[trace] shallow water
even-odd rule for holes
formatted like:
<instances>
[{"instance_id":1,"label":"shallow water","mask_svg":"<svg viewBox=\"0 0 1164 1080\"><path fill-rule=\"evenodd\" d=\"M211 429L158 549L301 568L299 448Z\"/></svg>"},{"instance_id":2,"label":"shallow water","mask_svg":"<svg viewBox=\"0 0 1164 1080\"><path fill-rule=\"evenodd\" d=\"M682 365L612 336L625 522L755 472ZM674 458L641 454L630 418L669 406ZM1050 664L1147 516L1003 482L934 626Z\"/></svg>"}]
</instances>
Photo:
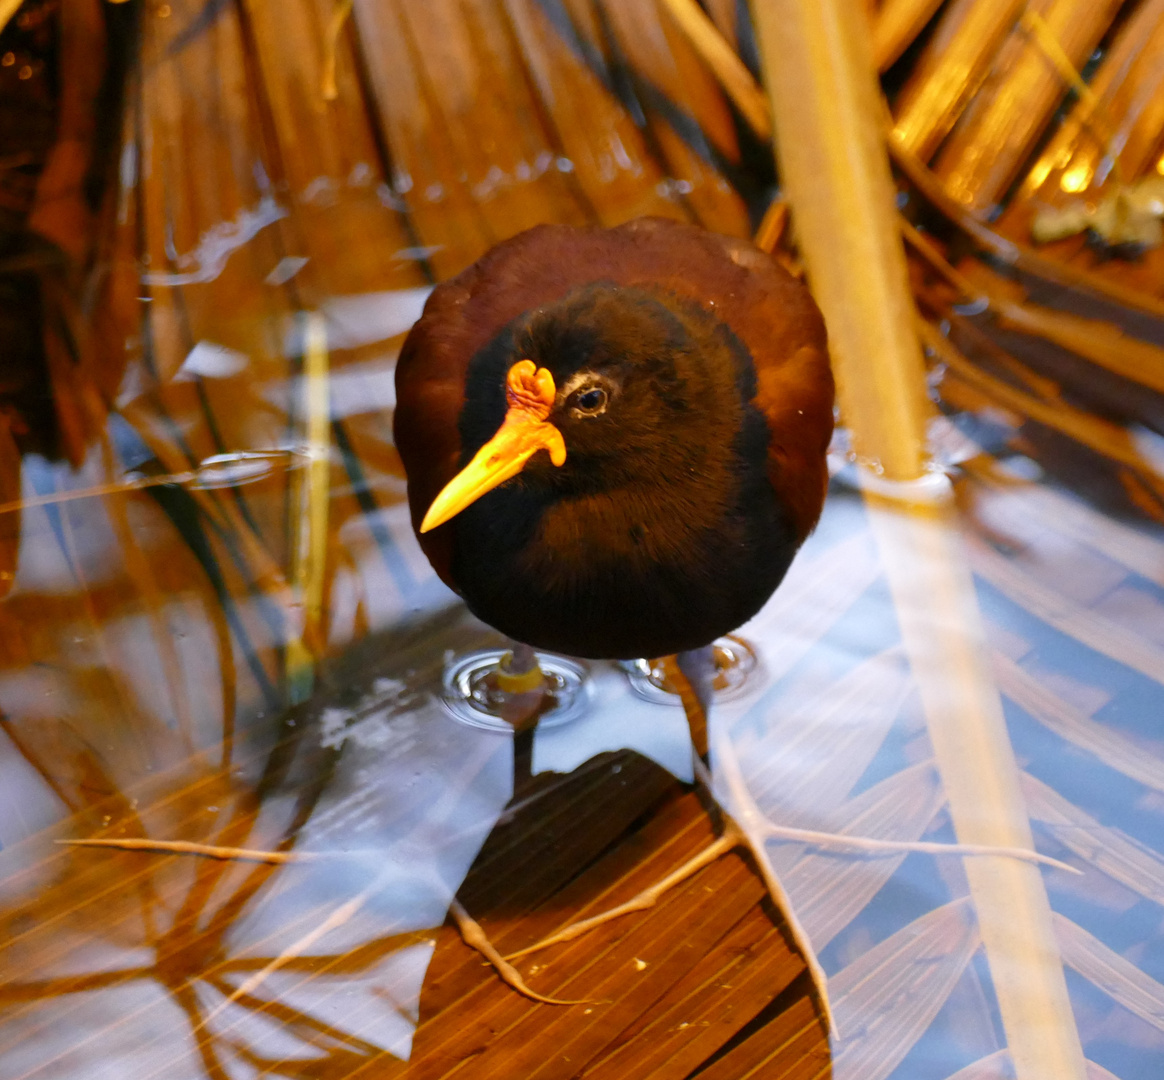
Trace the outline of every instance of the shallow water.
<instances>
[{"instance_id":1,"label":"shallow water","mask_svg":"<svg viewBox=\"0 0 1164 1080\"><path fill-rule=\"evenodd\" d=\"M956 408L932 430L935 455L955 480L958 509L894 511L837 445L826 515L770 604L741 632L759 656L755 672L711 711L714 790L755 839L752 856L727 855L648 910L516 963L533 990L583 1004L534 1005L505 986L445 921L455 894L505 952L631 896L713 839L713 823L689 787L693 764L683 710L660 693L639 694L621 666L592 662L577 720L517 736L458 723L442 701L445 672L470 650L504 647L436 578L413 538L391 429L395 354L430 290L502 238L540 221L610 224L654 212L745 235L771 196L770 149L755 146L683 41L640 6L602 4L607 22L550 4L360 4L336 54L337 97L326 105L318 92L330 5L186 2L142 7L142 38L121 37L129 73L116 121L80 336L7 384L0 426L0 1076L16 1078L489 1077L838 1077L844 1080L1008 1080L1049 1029L1088 1058L1088 1080L1157 1076L1164 1054L1164 533L1103 468L994 407ZM901 843L1010 842L1065 862L1082 874L1008 856L836 847L835 835ZM187 842L248 851L220 856L63 846L92 838ZM830 1038L789 918L818 954L837 1028ZM764 864L787 892L784 912L764 897ZM1144 425L1132 440L1150 467L1160 440ZM1134 419L1156 424L1157 400L1136 390ZM1015 1002L1038 1001L1038 1022L1014 1028ZM21 408L36 421L19 446L8 434ZM1105 375L1103 416L1127 404Z\"/></svg>"}]
</instances>

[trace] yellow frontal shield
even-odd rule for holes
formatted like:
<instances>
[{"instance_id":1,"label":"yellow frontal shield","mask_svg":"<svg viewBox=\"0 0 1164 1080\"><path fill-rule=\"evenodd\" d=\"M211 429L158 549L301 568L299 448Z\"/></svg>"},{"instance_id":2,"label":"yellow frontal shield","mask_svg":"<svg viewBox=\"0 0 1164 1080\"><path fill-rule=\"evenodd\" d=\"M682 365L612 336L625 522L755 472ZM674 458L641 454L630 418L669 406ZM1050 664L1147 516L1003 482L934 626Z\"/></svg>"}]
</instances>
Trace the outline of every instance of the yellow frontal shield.
<instances>
[{"instance_id":1,"label":"yellow frontal shield","mask_svg":"<svg viewBox=\"0 0 1164 1080\"><path fill-rule=\"evenodd\" d=\"M441 491L428 509L420 528L421 533L427 532L446 522L483 495L519 473L531 457L542 449L547 450L554 465L561 466L566 459L566 447L561 433L547 419L553 406L556 390L552 374L528 360L522 360L510 367L506 381L506 394L509 407L501 427L473 458Z\"/></svg>"}]
</instances>

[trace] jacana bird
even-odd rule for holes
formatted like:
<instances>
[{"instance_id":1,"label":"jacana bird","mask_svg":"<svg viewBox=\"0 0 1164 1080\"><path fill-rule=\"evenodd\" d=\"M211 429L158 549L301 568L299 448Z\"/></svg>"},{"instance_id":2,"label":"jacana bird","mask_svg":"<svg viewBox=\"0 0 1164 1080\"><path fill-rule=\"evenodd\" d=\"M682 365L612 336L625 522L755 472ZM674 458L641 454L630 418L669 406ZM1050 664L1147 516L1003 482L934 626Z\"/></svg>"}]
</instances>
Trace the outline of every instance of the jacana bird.
<instances>
[{"instance_id":1,"label":"jacana bird","mask_svg":"<svg viewBox=\"0 0 1164 1080\"><path fill-rule=\"evenodd\" d=\"M699 650L754 616L771 596L821 513L827 479L826 450L832 433L834 392L823 320L807 289L767 255L746 242L668 220L647 217L613 229L541 225L498 245L460 275L436 287L403 346L396 370L395 438L407 475L412 523L429 562L479 618L520 643L573 656L615 659L667 656Z\"/></svg>"},{"instance_id":2,"label":"jacana bird","mask_svg":"<svg viewBox=\"0 0 1164 1080\"><path fill-rule=\"evenodd\" d=\"M834 391L822 318L807 289L768 256L746 242L653 217L610 229L541 225L500 244L460 275L436 287L403 346L396 370L395 438L407 475L412 521L422 548L440 577L463 597L473 614L519 642L587 659L657 657L702 647L751 618L772 594L821 513L827 479L826 450L832 432Z\"/></svg>"}]
</instances>

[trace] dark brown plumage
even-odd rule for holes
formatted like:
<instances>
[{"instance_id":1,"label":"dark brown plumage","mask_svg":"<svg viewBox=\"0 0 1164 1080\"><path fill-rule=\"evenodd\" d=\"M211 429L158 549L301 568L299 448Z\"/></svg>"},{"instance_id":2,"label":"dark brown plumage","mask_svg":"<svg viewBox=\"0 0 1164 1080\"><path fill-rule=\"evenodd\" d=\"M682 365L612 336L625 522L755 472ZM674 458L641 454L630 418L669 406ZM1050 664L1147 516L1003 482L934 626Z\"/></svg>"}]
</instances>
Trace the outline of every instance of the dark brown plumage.
<instances>
[{"instance_id":1,"label":"dark brown plumage","mask_svg":"<svg viewBox=\"0 0 1164 1080\"><path fill-rule=\"evenodd\" d=\"M806 288L748 243L662 219L642 219L612 230L540 226L499 245L466 271L435 289L402 350L397 369L396 441L408 475L411 513L422 547L438 573L483 620L534 646L590 657L654 656L698 647L745 621L766 601L820 514L827 478L825 452L832 430L833 389L821 317ZM541 434L491 491L465 495L432 531L419 531L436 498L474 457L514 415Z\"/></svg>"}]
</instances>

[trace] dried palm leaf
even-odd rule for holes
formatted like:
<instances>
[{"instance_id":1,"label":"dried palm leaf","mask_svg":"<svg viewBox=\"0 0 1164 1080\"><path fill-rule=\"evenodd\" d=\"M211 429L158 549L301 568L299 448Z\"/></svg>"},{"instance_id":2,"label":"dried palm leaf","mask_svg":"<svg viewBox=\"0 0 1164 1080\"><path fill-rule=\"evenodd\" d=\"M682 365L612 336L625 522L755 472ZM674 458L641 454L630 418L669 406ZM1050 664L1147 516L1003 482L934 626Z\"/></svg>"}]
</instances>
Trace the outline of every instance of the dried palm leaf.
<instances>
[{"instance_id":1,"label":"dried palm leaf","mask_svg":"<svg viewBox=\"0 0 1164 1080\"><path fill-rule=\"evenodd\" d=\"M1110 278L1037 253L1028 247L1005 237L980 221L952 198L934 174L893 135L889 144L894 161L926 201L939 210L943 217L1007 270L1044 285L1061 287L1089 306L1103 310L1105 318L1128 325L1135 323L1156 329L1164 315L1164 304L1154 296L1139 289L1130 288ZM1141 320L1142 315L1152 316L1149 320Z\"/></svg>"},{"instance_id":2,"label":"dried palm leaf","mask_svg":"<svg viewBox=\"0 0 1164 1080\"><path fill-rule=\"evenodd\" d=\"M11 588L15 575L19 550L21 530L20 483L20 452L12 431L12 417L0 412L0 599L4 598Z\"/></svg>"},{"instance_id":3,"label":"dried palm leaf","mask_svg":"<svg viewBox=\"0 0 1164 1080\"><path fill-rule=\"evenodd\" d=\"M833 1074L841 1080L881 1080L890 1075L942 1008L980 943L976 922L967 900L956 900L919 918L870 950L833 978L841 1032L852 1030L860 1036L849 1041L833 1062ZM926 989L921 993L911 994L904 1008L899 989L903 978Z\"/></svg>"},{"instance_id":4,"label":"dried palm leaf","mask_svg":"<svg viewBox=\"0 0 1164 1080\"><path fill-rule=\"evenodd\" d=\"M1028 485L1016 490L1004 486L997 471L968 464L962 466L973 475L977 486L988 489L987 511L1011 529L1032 521L1031 509L1036 520L1047 524L1068 541L1097 552L1156 585L1164 587L1164 541L1140 529L1106 516L1082 500L1051 488ZM1022 509L1017 505L1016 498L1022 498Z\"/></svg>"},{"instance_id":5,"label":"dried palm leaf","mask_svg":"<svg viewBox=\"0 0 1164 1080\"><path fill-rule=\"evenodd\" d=\"M1047 200L1056 205L1109 179L1128 182L1149 166L1164 123L1164 101L1159 92L1164 75L1161 59L1164 48L1164 4L1157 0L1139 5L1124 24L1088 85L1093 99L1079 101L1055 132L1030 169L1014 199L1016 207L1031 199Z\"/></svg>"},{"instance_id":6,"label":"dried palm leaf","mask_svg":"<svg viewBox=\"0 0 1164 1080\"><path fill-rule=\"evenodd\" d=\"M874 59L879 71L883 72L895 62L929 22L941 6L942 0L885 0L872 17Z\"/></svg>"},{"instance_id":7,"label":"dried palm leaf","mask_svg":"<svg viewBox=\"0 0 1164 1080\"><path fill-rule=\"evenodd\" d=\"M751 232L744 202L715 167L715 157L738 158L738 145L729 111L717 84L693 54L684 35L670 32L670 23L662 21L657 8L616 2L602 5L603 21L609 32L608 48L612 65L633 71L632 89L644 114L649 131L670 176L675 178L678 194L700 223L731 235L746 236Z\"/></svg>"},{"instance_id":8,"label":"dried palm leaf","mask_svg":"<svg viewBox=\"0 0 1164 1080\"><path fill-rule=\"evenodd\" d=\"M1164 684L1164 650L1099 614L1076 603L1024 574L987 545L970 536L967 541L968 552L974 571L1027 610L1051 626L1087 645L1091 649L1143 674L1148 678Z\"/></svg>"},{"instance_id":9,"label":"dried palm leaf","mask_svg":"<svg viewBox=\"0 0 1164 1080\"><path fill-rule=\"evenodd\" d=\"M986 77L997 51L1012 30L1025 5L1025 0L956 0L946 11L897 102L894 135L904 148L924 161L929 159L953 126Z\"/></svg>"},{"instance_id":10,"label":"dried palm leaf","mask_svg":"<svg viewBox=\"0 0 1164 1080\"><path fill-rule=\"evenodd\" d=\"M1004 695L1049 729L1097 759L1147 787L1164 792L1164 765L1142 747L1086 716L1043 686L1012 661L996 652L994 656L994 668L999 687Z\"/></svg>"},{"instance_id":11,"label":"dried palm leaf","mask_svg":"<svg viewBox=\"0 0 1164 1080\"><path fill-rule=\"evenodd\" d=\"M693 0L661 0L668 11L735 104L758 137L765 139L771 137L771 115L767 99L725 36L725 17L722 13L716 23L712 21Z\"/></svg>"},{"instance_id":12,"label":"dried palm leaf","mask_svg":"<svg viewBox=\"0 0 1164 1080\"><path fill-rule=\"evenodd\" d=\"M1065 962L1086 978L1097 985L1131 1012L1164 1032L1164 985L1153 979L1091 934L1061 914L1055 914L1056 932L1062 948Z\"/></svg>"},{"instance_id":13,"label":"dried palm leaf","mask_svg":"<svg viewBox=\"0 0 1164 1080\"><path fill-rule=\"evenodd\" d=\"M1066 91L1060 71L1047 58L1048 48L1060 49L1075 70L1092 51L1124 0L1037 0L1005 42L981 91L967 108L943 146L934 169L953 199L980 213L1000 200ZM990 154L982 154L982 145L991 145ZM1045 37L1055 44L1044 44Z\"/></svg>"}]
</instances>

